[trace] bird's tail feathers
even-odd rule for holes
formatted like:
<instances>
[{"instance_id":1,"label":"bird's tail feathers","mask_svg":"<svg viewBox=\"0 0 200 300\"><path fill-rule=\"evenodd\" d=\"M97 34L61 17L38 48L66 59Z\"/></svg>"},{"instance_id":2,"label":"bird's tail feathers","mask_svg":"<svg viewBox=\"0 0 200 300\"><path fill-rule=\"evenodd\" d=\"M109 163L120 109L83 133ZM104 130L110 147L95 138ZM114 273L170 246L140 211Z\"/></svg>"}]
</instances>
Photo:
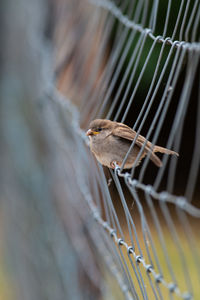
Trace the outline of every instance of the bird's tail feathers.
<instances>
[{"instance_id":1,"label":"bird's tail feathers","mask_svg":"<svg viewBox=\"0 0 200 300\"><path fill-rule=\"evenodd\" d=\"M157 152L164 153L166 154L179 156L180 155L176 152L172 150L167 149L163 147L158 146L154 146L153 151L153 152Z\"/></svg>"},{"instance_id":2,"label":"bird's tail feathers","mask_svg":"<svg viewBox=\"0 0 200 300\"><path fill-rule=\"evenodd\" d=\"M157 152L173 155L179 156L179 154L177 152L167 149L163 147L158 146L154 146L153 150L149 148L147 149L151 152L150 157L150 158L155 165L159 167L163 166L162 165L162 162L159 157L154 153Z\"/></svg>"}]
</instances>

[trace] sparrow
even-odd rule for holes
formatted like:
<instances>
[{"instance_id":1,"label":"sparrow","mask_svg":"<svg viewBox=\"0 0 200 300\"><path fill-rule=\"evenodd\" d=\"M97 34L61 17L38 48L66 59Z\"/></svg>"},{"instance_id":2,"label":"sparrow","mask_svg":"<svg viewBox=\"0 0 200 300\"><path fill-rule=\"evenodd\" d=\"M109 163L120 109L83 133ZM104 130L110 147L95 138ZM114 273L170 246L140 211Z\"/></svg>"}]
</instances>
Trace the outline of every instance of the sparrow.
<instances>
[{"instance_id":1,"label":"sparrow","mask_svg":"<svg viewBox=\"0 0 200 300\"><path fill-rule=\"evenodd\" d=\"M97 160L103 165L113 169L115 168L116 164L121 167L123 160L131 145L137 133L132 129L128 126L122 123L112 121L105 119L96 119L91 122L87 131L86 134L89 138L89 143L91 151L93 152ZM142 135L138 135L135 144L125 162L124 169L128 169L132 167L142 147L145 142L145 147L138 160L137 165L138 166L142 159L150 152L150 159L157 167L161 167L162 163L159 157L154 153L158 152L173 155L179 156L180 155L176 152L160 146L154 145L144 137Z\"/></svg>"}]
</instances>

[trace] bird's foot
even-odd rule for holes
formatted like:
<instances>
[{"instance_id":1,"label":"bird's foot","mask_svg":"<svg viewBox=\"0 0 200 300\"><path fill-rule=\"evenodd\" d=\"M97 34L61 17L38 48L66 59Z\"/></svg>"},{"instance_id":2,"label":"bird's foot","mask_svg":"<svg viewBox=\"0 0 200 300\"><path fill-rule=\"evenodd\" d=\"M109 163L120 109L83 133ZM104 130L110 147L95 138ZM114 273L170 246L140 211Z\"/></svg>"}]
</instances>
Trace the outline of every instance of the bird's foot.
<instances>
[{"instance_id":1,"label":"bird's foot","mask_svg":"<svg viewBox=\"0 0 200 300\"><path fill-rule=\"evenodd\" d=\"M119 163L117 161L113 161L110 163L110 167L113 169L115 169L116 166L119 166Z\"/></svg>"}]
</instances>

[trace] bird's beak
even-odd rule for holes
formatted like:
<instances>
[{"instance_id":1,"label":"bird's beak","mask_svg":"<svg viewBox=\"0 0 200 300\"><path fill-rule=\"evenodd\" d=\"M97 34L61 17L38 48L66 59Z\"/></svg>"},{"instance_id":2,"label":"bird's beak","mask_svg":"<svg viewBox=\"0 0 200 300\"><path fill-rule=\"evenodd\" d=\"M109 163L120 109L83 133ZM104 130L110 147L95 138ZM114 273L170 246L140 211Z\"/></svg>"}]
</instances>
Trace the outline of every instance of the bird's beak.
<instances>
[{"instance_id":1,"label":"bird's beak","mask_svg":"<svg viewBox=\"0 0 200 300\"><path fill-rule=\"evenodd\" d=\"M95 135L99 133L99 132L91 130L90 128L86 133L87 136Z\"/></svg>"}]
</instances>

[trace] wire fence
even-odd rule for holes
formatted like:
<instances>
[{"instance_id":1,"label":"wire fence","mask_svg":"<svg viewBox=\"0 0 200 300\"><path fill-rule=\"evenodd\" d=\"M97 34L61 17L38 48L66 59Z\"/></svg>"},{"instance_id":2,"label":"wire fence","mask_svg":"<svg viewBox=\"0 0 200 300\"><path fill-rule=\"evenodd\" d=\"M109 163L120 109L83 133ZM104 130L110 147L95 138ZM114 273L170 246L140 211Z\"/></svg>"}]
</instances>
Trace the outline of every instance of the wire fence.
<instances>
[{"instance_id":1,"label":"wire fence","mask_svg":"<svg viewBox=\"0 0 200 300\"><path fill-rule=\"evenodd\" d=\"M3 147L2 156L2 198L7 200L3 206L4 219L8 225L8 252L14 265L15 277L22 284L18 299L95 299L109 298L103 288L110 286L110 299L198 299L200 294L200 241L199 237L200 213L199 197L200 133L200 30L200 4L198 0L162 1L99 0L43 1L21 0L16 12L17 17L13 18L14 0L2 2L7 13L2 18L5 40L2 47L3 77L1 84L1 107L2 115L0 126ZM91 120L96 118L104 118L126 123L153 143L179 152L179 158L165 155L161 157L162 167L158 168L151 163L149 155L137 166L142 148L131 170L124 170L124 165L137 137L133 141L120 168L117 164L114 170L102 167L95 159L88 147L88 139L85 133ZM51 56L44 21L50 10L50 3L55 5L55 12L50 16L49 31L54 33L53 40L57 86L54 85ZM105 279L105 268L109 273L109 280ZM115 295L117 281L120 293ZM28 12L30 22L26 25ZM9 15L10 23L4 18ZM18 51L13 51L18 43ZM88 289L84 284L86 279Z\"/></svg>"},{"instance_id":2,"label":"wire fence","mask_svg":"<svg viewBox=\"0 0 200 300\"><path fill-rule=\"evenodd\" d=\"M84 198L88 204L101 234L101 240L97 241L97 247L102 248L101 256L109 257L106 264L116 277L126 299L198 299L200 290L196 284L200 278L199 242L197 231L200 214L198 190L200 154L199 130L200 110L199 72L200 50L199 37L200 15L200 1L168 1L164 4L159 1L125 1L91 0L88 8L92 10L91 19L95 16L92 29L89 24L90 35L87 41L86 51L78 54L81 62L79 66L80 70L76 75L77 83L83 82L87 73L86 89L81 89L81 99L77 98L80 114L75 125L76 130L87 144L84 132L80 130L80 125L86 129L91 119L104 118L126 123L140 134L145 132L145 137L155 145L161 140L168 149L172 148L181 155L178 160L166 155L162 157L163 166L159 169L153 170L148 155L138 169L139 155L130 172L123 170L128 155L135 144L134 140L124 160L121 169L117 164L114 171L110 170L110 175L103 171L102 166L98 165L96 175L98 200L84 184L80 183ZM76 86L82 87L76 83L72 100L77 97ZM95 58L91 55L95 43ZM91 58L92 66L88 67L88 58ZM116 201L120 201L120 211L117 207ZM193 123L187 116L192 113ZM110 185L116 190L114 194ZM83 6L79 2L79 9ZM62 104L66 105L63 99Z\"/></svg>"}]
</instances>

